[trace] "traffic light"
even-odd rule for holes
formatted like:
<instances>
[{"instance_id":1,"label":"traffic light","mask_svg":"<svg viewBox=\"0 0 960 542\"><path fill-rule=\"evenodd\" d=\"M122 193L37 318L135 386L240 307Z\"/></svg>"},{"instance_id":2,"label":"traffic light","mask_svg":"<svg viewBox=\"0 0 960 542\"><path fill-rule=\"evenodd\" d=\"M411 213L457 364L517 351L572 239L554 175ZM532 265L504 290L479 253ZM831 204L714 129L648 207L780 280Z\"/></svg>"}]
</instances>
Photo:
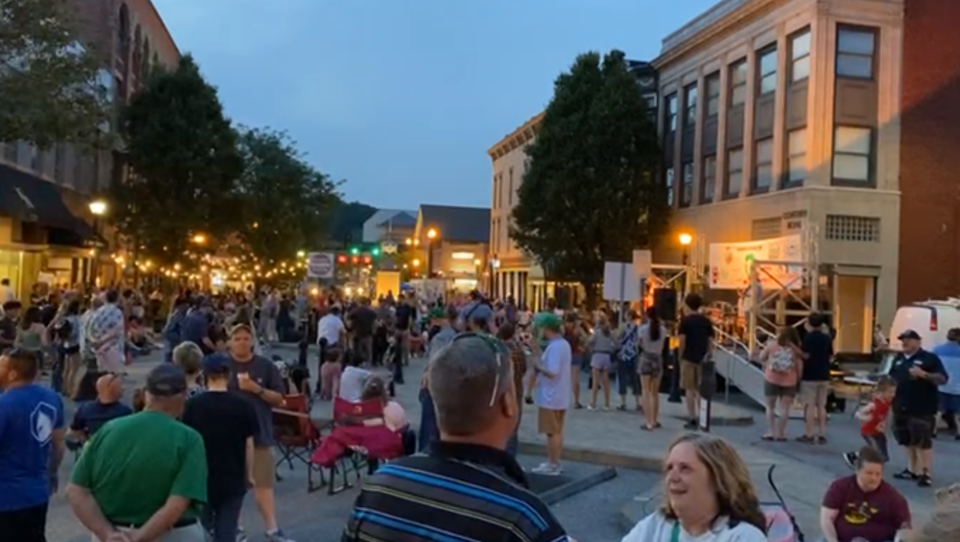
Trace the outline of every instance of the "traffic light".
<instances>
[{"instance_id":1,"label":"traffic light","mask_svg":"<svg viewBox=\"0 0 960 542\"><path fill-rule=\"evenodd\" d=\"M352 263L354 264L358 264L359 262L359 257L355 256L353 256L352 259Z\"/></svg>"},{"instance_id":2,"label":"traffic light","mask_svg":"<svg viewBox=\"0 0 960 542\"><path fill-rule=\"evenodd\" d=\"M360 248L356 246L350 248L350 254L355 256L360 254Z\"/></svg>"},{"instance_id":3,"label":"traffic light","mask_svg":"<svg viewBox=\"0 0 960 542\"><path fill-rule=\"evenodd\" d=\"M373 247L371 250L371 255L374 257L378 257L380 254L380 248L378 247Z\"/></svg>"},{"instance_id":4,"label":"traffic light","mask_svg":"<svg viewBox=\"0 0 960 542\"><path fill-rule=\"evenodd\" d=\"M364 256L363 261L364 264L370 264L371 262L371 257L369 256Z\"/></svg>"},{"instance_id":5,"label":"traffic light","mask_svg":"<svg viewBox=\"0 0 960 542\"><path fill-rule=\"evenodd\" d=\"M340 264L346 264L348 261L347 256L344 254L339 254L337 258L337 263Z\"/></svg>"}]
</instances>

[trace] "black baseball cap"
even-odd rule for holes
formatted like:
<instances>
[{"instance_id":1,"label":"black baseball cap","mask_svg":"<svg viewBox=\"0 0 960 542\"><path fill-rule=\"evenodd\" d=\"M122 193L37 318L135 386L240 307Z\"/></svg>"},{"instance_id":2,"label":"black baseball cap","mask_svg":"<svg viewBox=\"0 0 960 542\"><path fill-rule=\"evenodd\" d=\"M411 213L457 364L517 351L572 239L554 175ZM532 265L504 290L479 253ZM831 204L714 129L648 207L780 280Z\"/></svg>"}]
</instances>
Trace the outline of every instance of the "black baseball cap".
<instances>
[{"instance_id":1,"label":"black baseball cap","mask_svg":"<svg viewBox=\"0 0 960 542\"><path fill-rule=\"evenodd\" d=\"M916 340L920 340L923 338L915 330L909 329L901 333L898 337L899 340L912 339Z\"/></svg>"},{"instance_id":2,"label":"black baseball cap","mask_svg":"<svg viewBox=\"0 0 960 542\"><path fill-rule=\"evenodd\" d=\"M186 392L187 388L187 381L186 374L180 366L169 363L164 363L151 370L147 377L146 384L146 391L153 396L162 397L172 397Z\"/></svg>"},{"instance_id":3,"label":"black baseball cap","mask_svg":"<svg viewBox=\"0 0 960 542\"><path fill-rule=\"evenodd\" d=\"M206 357L203 362L202 367L204 374L214 374L218 375L229 374L231 371L231 361L228 356L220 354L214 354Z\"/></svg>"}]
</instances>

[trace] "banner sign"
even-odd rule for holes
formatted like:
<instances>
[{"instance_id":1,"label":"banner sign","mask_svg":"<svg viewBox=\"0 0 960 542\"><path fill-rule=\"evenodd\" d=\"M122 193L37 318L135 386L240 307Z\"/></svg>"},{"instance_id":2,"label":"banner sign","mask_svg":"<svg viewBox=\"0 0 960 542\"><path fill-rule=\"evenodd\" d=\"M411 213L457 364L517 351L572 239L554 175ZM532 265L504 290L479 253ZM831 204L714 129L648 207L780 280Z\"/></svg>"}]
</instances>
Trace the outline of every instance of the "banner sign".
<instances>
[{"instance_id":1,"label":"banner sign","mask_svg":"<svg viewBox=\"0 0 960 542\"><path fill-rule=\"evenodd\" d=\"M307 271L307 277L317 279L329 279L333 277L334 267L334 253L312 252L308 254Z\"/></svg>"},{"instance_id":2,"label":"banner sign","mask_svg":"<svg viewBox=\"0 0 960 542\"><path fill-rule=\"evenodd\" d=\"M741 290L749 286L751 267L754 261L779 262L801 262L805 260L801 246L801 235L793 235L783 237L740 243L711 243L709 249L709 287L717 289L734 289ZM798 266L776 265L766 264L757 272L761 287L766 290L778 289L785 285L792 290L802 289L803 285L803 268Z\"/></svg>"}]
</instances>

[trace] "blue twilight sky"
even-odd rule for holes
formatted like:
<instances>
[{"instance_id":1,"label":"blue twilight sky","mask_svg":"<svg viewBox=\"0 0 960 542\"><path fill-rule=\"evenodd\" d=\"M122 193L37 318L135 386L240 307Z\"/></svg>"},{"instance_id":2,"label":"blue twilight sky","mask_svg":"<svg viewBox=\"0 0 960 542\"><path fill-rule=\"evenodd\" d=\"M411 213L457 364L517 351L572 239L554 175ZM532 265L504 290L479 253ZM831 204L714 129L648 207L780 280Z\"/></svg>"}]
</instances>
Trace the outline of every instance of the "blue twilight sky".
<instances>
[{"instance_id":1,"label":"blue twilight sky","mask_svg":"<svg viewBox=\"0 0 960 542\"><path fill-rule=\"evenodd\" d=\"M555 76L568 68L579 52L620 48L632 59L647 60L658 55L662 38L716 3L711 0L153 0L182 52L192 52L209 80L218 87L228 115L239 124L287 129L317 169L348 182L342 189L349 200L359 200L378 207L415 209L420 203L490 206L492 166L485 150L547 105Z\"/></svg>"}]
</instances>

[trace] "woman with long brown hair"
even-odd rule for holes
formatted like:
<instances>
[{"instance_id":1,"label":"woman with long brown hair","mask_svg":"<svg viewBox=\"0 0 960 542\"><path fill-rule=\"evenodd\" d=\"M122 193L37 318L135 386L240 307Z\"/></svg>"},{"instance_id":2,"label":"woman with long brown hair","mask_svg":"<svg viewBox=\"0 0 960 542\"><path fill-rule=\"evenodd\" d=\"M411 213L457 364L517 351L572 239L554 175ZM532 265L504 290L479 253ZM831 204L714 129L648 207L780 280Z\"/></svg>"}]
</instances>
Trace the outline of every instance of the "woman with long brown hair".
<instances>
[{"instance_id":1,"label":"woman with long brown hair","mask_svg":"<svg viewBox=\"0 0 960 542\"><path fill-rule=\"evenodd\" d=\"M660 510L640 521L621 542L675 542L694 539L700 542L766 542L766 522L746 466L733 447L723 439L708 434L693 433L680 436L670 447L664 466L664 486L665 502Z\"/></svg>"},{"instance_id":2,"label":"woman with long brown hair","mask_svg":"<svg viewBox=\"0 0 960 542\"><path fill-rule=\"evenodd\" d=\"M766 420L768 429L761 439L768 441L787 441L786 429L802 373L802 361L799 335L795 327L785 326L779 332L775 341L771 341L760 354L760 360L763 364L765 381L764 388L766 403Z\"/></svg>"}]
</instances>

